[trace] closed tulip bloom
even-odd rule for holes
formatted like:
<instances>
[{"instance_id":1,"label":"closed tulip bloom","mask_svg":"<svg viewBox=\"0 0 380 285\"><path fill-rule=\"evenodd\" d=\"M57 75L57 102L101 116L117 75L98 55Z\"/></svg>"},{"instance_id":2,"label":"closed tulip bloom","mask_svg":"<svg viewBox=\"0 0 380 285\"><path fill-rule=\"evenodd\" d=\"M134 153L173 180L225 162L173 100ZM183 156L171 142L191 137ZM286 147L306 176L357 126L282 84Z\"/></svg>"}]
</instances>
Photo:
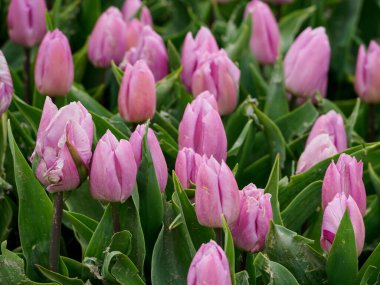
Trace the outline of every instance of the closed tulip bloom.
<instances>
[{"instance_id":1,"label":"closed tulip bloom","mask_svg":"<svg viewBox=\"0 0 380 285\"><path fill-rule=\"evenodd\" d=\"M144 26L139 20L135 19L132 20L126 24L127 45L127 49L125 50L128 50L132 48L137 46L140 36Z\"/></svg>"},{"instance_id":2,"label":"closed tulip bloom","mask_svg":"<svg viewBox=\"0 0 380 285\"><path fill-rule=\"evenodd\" d=\"M93 198L98 200L110 202L123 202L131 196L136 181L137 169L133 151L130 143L126 140L118 140L108 129L106 134L100 139L95 149L91 165L90 180L90 191Z\"/></svg>"},{"instance_id":3,"label":"closed tulip bloom","mask_svg":"<svg viewBox=\"0 0 380 285\"><path fill-rule=\"evenodd\" d=\"M365 238L365 229L363 219L359 209L354 199L350 196L346 197L344 194L338 193L327 205L323 214L322 227L320 242L322 248L325 252L329 252L331 248L334 241L335 236L338 229L341 221L346 210L348 208L349 215L353 228L355 236L356 248L358 256L360 255L363 249Z\"/></svg>"},{"instance_id":4,"label":"closed tulip bloom","mask_svg":"<svg viewBox=\"0 0 380 285\"><path fill-rule=\"evenodd\" d=\"M305 148L304 152L301 155L298 161L296 174L301 173L307 170L319 162L328 158L338 153L338 151L335 146L331 140L328 134L320 134L313 139Z\"/></svg>"},{"instance_id":5,"label":"closed tulip bloom","mask_svg":"<svg viewBox=\"0 0 380 285\"><path fill-rule=\"evenodd\" d=\"M88 56L90 60L95 66L102 67L109 67L113 60L117 65L121 62L127 49L127 29L121 13L117 8L112 6L105 11L98 19L90 36L88 47Z\"/></svg>"},{"instance_id":6,"label":"closed tulip bloom","mask_svg":"<svg viewBox=\"0 0 380 285\"><path fill-rule=\"evenodd\" d=\"M308 28L300 34L290 48L284 60L285 82L287 91L293 95L305 98L312 97L318 92L320 92L322 96L325 96L327 84L327 80L330 58L330 44L324 28L320 27L315 29Z\"/></svg>"},{"instance_id":7,"label":"closed tulip bloom","mask_svg":"<svg viewBox=\"0 0 380 285\"><path fill-rule=\"evenodd\" d=\"M224 50L220 50L219 52L211 54L205 53L202 56L192 78L192 94L196 97L204 91L208 91L214 95L217 101L220 115L224 115L229 114L235 110L238 100L238 95L240 75L240 71L234 63L229 58Z\"/></svg>"},{"instance_id":8,"label":"closed tulip bloom","mask_svg":"<svg viewBox=\"0 0 380 285\"><path fill-rule=\"evenodd\" d=\"M37 135L36 146L33 154L30 160L36 159L37 164L36 175L40 182L47 187L47 191L52 192L66 191L76 189L87 175L86 170L84 174L82 169L77 169L79 162L87 171L92 154L92 143L94 126L91 115L89 113L80 102L73 102L59 109L55 106L50 97L46 97L41 119Z\"/></svg>"},{"instance_id":9,"label":"closed tulip bloom","mask_svg":"<svg viewBox=\"0 0 380 285\"><path fill-rule=\"evenodd\" d=\"M250 47L253 54L259 63L264 64L273 64L275 63L279 53L280 39L280 35L278 25L276 20L269 6L265 3L257 0L253 0L246 6L245 13L245 17L251 12L252 22L252 31L250 41Z\"/></svg>"},{"instance_id":10,"label":"closed tulip bloom","mask_svg":"<svg viewBox=\"0 0 380 285\"><path fill-rule=\"evenodd\" d=\"M211 53L218 52L219 48L216 41L214 37L208 28L202 27L198 32L194 40L192 33L188 32L184 41L182 48L181 58L181 62L183 69L181 74L181 78L183 83L188 90L191 91L192 81L193 74L198 64L199 60L205 52Z\"/></svg>"},{"instance_id":11,"label":"closed tulip bloom","mask_svg":"<svg viewBox=\"0 0 380 285\"><path fill-rule=\"evenodd\" d=\"M217 104L213 95L208 92L205 92L199 95L192 103L187 105L182 119L179 126L179 148L180 150L185 147L192 148L195 152L208 157L212 155L219 161L227 159L227 139L224 127L221 118L217 111Z\"/></svg>"},{"instance_id":12,"label":"closed tulip bloom","mask_svg":"<svg viewBox=\"0 0 380 285\"><path fill-rule=\"evenodd\" d=\"M207 227L220 228L222 227L222 220L221 215L223 214L228 224L232 224L238 218L240 201L238 185L232 172L225 162L223 161L219 164L215 158L211 156L211 158L205 160L199 167L196 179L195 204L195 209L197 218L200 224Z\"/></svg>"},{"instance_id":13,"label":"closed tulip bloom","mask_svg":"<svg viewBox=\"0 0 380 285\"><path fill-rule=\"evenodd\" d=\"M325 208L330 201L334 198L337 193L343 193L347 196L351 196L355 201L359 208L362 215L364 216L366 211L366 190L362 179L363 173L363 165L362 161L357 161L355 157L352 157L346 154L341 154L337 163L332 162L326 171L323 182L322 191L322 207Z\"/></svg>"},{"instance_id":14,"label":"closed tulip bloom","mask_svg":"<svg viewBox=\"0 0 380 285\"><path fill-rule=\"evenodd\" d=\"M258 189L255 185L251 183L240 192L240 210L238 218L231 226L231 232L236 246L246 251L252 252L256 252L264 248L267 234L269 230L270 222L273 216L271 204L270 200L271 196L270 194L264 194L264 189Z\"/></svg>"},{"instance_id":15,"label":"closed tulip bloom","mask_svg":"<svg viewBox=\"0 0 380 285\"><path fill-rule=\"evenodd\" d=\"M141 12L140 17L141 22L145 25L153 26L153 22L151 14L149 10L146 6L143 6L142 9L141 8L142 4L141 0L126 0L122 8L122 11L124 19L127 22L131 21L136 15L139 11L140 8Z\"/></svg>"},{"instance_id":16,"label":"closed tulip bloom","mask_svg":"<svg viewBox=\"0 0 380 285\"><path fill-rule=\"evenodd\" d=\"M317 136L321 134L328 134L331 140L334 144L338 152L344 151L347 147L347 137L345 128L342 116L334 111L331 111L326 114L319 117L315 122L307 140L306 145L307 145Z\"/></svg>"},{"instance_id":17,"label":"closed tulip bloom","mask_svg":"<svg viewBox=\"0 0 380 285\"><path fill-rule=\"evenodd\" d=\"M55 30L52 32L48 32L45 36L38 50L35 67L35 83L38 90L41 94L52 96L65 96L71 87L74 79L74 65L70 45L65 35L60 30Z\"/></svg>"},{"instance_id":18,"label":"closed tulip bloom","mask_svg":"<svg viewBox=\"0 0 380 285\"><path fill-rule=\"evenodd\" d=\"M199 166L205 158L197 153L191 148L186 148L186 147L181 150L178 153L175 165L175 171L181 184L185 188L189 188L191 183L195 184Z\"/></svg>"},{"instance_id":19,"label":"closed tulip bloom","mask_svg":"<svg viewBox=\"0 0 380 285\"><path fill-rule=\"evenodd\" d=\"M357 59L355 79L355 88L357 93L365 102L370 103L376 103L380 102L380 76L378 72L380 65L380 47L375 41L371 41L367 53L364 44L360 46L358 55Z\"/></svg>"},{"instance_id":20,"label":"closed tulip bloom","mask_svg":"<svg viewBox=\"0 0 380 285\"><path fill-rule=\"evenodd\" d=\"M147 135L147 140L150 152L153 162L157 179L161 192L164 192L166 187L168 176L168 171L166 161L157 139L153 131L149 127ZM142 125L138 125L135 130L132 134L130 138L130 143L132 147L137 166L138 167L140 166L142 158L142 146L143 138L145 133L146 125L144 124Z\"/></svg>"},{"instance_id":21,"label":"closed tulip bloom","mask_svg":"<svg viewBox=\"0 0 380 285\"><path fill-rule=\"evenodd\" d=\"M149 68L144 61L139 61L133 66L127 64L123 77L118 96L118 105L120 114L123 119L129 122L143 122L153 117L156 109L156 89L154 77Z\"/></svg>"},{"instance_id":22,"label":"closed tulip bloom","mask_svg":"<svg viewBox=\"0 0 380 285\"><path fill-rule=\"evenodd\" d=\"M195 255L190 265L187 277L187 285L232 285L231 280L229 266L227 258L222 248L215 242L212 239L210 242L201 245L201 246Z\"/></svg>"},{"instance_id":23,"label":"closed tulip bloom","mask_svg":"<svg viewBox=\"0 0 380 285\"><path fill-rule=\"evenodd\" d=\"M0 116L7 110L11 102L14 91L12 78L5 58L4 55L0 49Z\"/></svg>"},{"instance_id":24,"label":"closed tulip bloom","mask_svg":"<svg viewBox=\"0 0 380 285\"><path fill-rule=\"evenodd\" d=\"M144 60L147 64L151 70L153 74L156 81L158 81L165 77L168 73L168 57L166 48L164 43L162 39L152 28L148 26L144 26L143 28L136 47L131 48L125 55L123 62L120 64L123 69L127 62L131 64L135 63L139 60Z\"/></svg>"},{"instance_id":25,"label":"closed tulip bloom","mask_svg":"<svg viewBox=\"0 0 380 285\"><path fill-rule=\"evenodd\" d=\"M45 0L11 0L8 10L7 21L10 39L14 42L23 46L27 47L31 47L40 42L43 38L46 32L46 21L45 14L47 10Z\"/></svg>"}]
</instances>

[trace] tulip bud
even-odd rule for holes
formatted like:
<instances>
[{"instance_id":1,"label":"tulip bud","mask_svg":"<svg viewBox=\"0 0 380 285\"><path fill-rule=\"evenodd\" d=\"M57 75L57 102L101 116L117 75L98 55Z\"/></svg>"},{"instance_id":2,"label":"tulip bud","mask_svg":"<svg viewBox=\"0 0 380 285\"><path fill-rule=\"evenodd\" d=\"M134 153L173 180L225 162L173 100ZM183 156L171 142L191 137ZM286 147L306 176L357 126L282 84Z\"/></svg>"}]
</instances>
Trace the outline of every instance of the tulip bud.
<instances>
[{"instance_id":1,"label":"tulip bud","mask_svg":"<svg viewBox=\"0 0 380 285\"><path fill-rule=\"evenodd\" d=\"M258 189L255 185L251 183L240 192L240 210L238 218L231 226L231 232L236 246L246 251L255 252L264 248L267 234L269 230L270 222L273 216L271 204L270 200L271 196L270 194L264 194L264 189Z\"/></svg>"},{"instance_id":2,"label":"tulip bud","mask_svg":"<svg viewBox=\"0 0 380 285\"><path fill-rule=\"evenodd\" d=\"M184 148L179 151L177 157L175 165L175 171L181 184L185 188L189 188L191 182L195 184L199 166L206 158L194 152L193 148Z\"/></svg>"},{"instance_id":3,"label":"tulip bud","mask_svg":"<svg viewBox=\"0 0 380 285\"><path fill-rule=\"evenodd\" d=\"M298 174L303 172L307 170L319 162L328 158L338 153L338 151L333 143L330 138L328 134L320 134L310 141L310 143L306 146L304 151L301 155L298 161L296 174Z\"/></svg>"},{"instance_id":4,"label":"tulip bud","mask_svg":"<svg viewBox=\"0 0 380 285\"><path fill-rule=\"evenodd\" d=\"M188 32L185 39L182 47L181 62L183 69L181 75L182 82L189 91L191 90L193 74L198 64L199 59L205 52L212 53L217 52L219 49L216 41L214 37L208 28L202 27L198 32L194 40L191 32Z\"/></svg>"},{"instance_id":5,"label":"tulip bud","mask_svg":"<svg viewBox=\"0 0 380 285\"><path fill-rule=\"evenodd\" d=\"M222 214L223 214L228 224L232 224L238 218L240 201L238 185L232 172L223 160L220 165L216 159L212 157L203 161L199 167L196 179L195 204L195 209L198 220L200 224L209 227L222 227Z\"/></svg>"},{"instance_id":6,"label":"tulip bud","mask_svg":"<svg viewBox=\"0 0 380 285\"><path fill-rule=\"evenodd\" d=\"M126 0L122 8L122 11L124 19L127 22L131 21L136 15L139 11L139 9L141 9L141 13L140 18L141 22L145 25L153 26L153 22L151 14L148 8L145 6L141 8L142 4L141 0Z\"/></svg>"},{"instance_id":7,"label":"tulip bud","mask_svg":"<svg viewBox=\"0 0 380 285\"><path fill-rule=\"evenodd\" d=\"M7 110L11 102L14 91L12 78L9 70L7 62L1 50L0 51L0 116Z\"/></svg>"},{"instance_id":8,"label":"tulip bud","mask_svg":"<svg viewBox=\"0 0 380 285\"><path fill-rule=\"evenodd\" d=\"M293 95L303 97L305 98L314 96L318 92L320 92L322 96L325 96L327 84L327 80L330 58L330 46L328 38L323 27L320 27L315 29L308 28L300 34L290 48L284 60L285 82L287 91Z\"/></svg>"},{"instance_id":9,"label":"tulip bud","mask_svg":"<svg viewBox=\"0 0 380 285\"><path fill-rule=\"evenodd\" d=\"M133 66L127 64L123 77L119 92L118 101L119 113L123 119L129 122L143 122L153 117L156 109L156 88L153 74L148 67L145 62L140 60Z\"/></svg>"},{"instance_id":10,"label":"tulip bud","mask_svg":"<svg viewBox=\"0 0 380 285\"><path fill-rule=\"evenodd\" d=\"M363 249L365 237L365 229L363 219L359 209L353 198L350 196L346 197L344 194L338 193L327 205L324 212L322 223L322 228L320 242L322 248L325 252L329 252L331 248L337 231L339 227L341 221L346 210L348 208L349 215L353 228L355 236L357 254L359 256Z\"/></svg>"},{"instance_id":11,"label":"tulip bud","mask_svg":"<svg viewBox=\"0 0 380 285\"><path fill-rule=\"evenodd\" d=\"M347 196L351 196L355 201L359 208L362 215L364 216L366 211L366 190L362 179L363 171L363 165L362 161L357 161L355 157L352 157L346 154L341 154L337 163L332 162L326 171L323 182L322 191L322 207L325 208L330 201L334 198L337 193L343 193Z\"/></svg>"},{"instance_id":12,"label":"tulip bud","mask_svg":"<svg viewBox=\"0 0 380 285\"><path fill-rule=\"evenodd\" d=\"M65 106L58 110L50 98L46 97L41 119L37 135L36 146L31 158L33 162L35 158L37 163L36 175L40 182L47 187L47 191L52 192L66 191L76 189L87 176L87 171L92 154L92 143L94 126L91 115L89 113L80 102L73 102Z\"/></svg>"},{"instance_id":13,"label":"tulip bud","mask_svg":"<svg viewBox=\"0 0 380 285\"><path fill-rule=\"evenodd\" d=\"M346 132L342 116L334 111L331 111L326 114L319 117L315 122L307 140L306 145L307 145L317 136L321 134L328 134L331 140L335 146L338 152L344 151L347 147L347 139Z\"/></svg>"},{"instance_id":14,"label":"tulip bud","mask_svg":"<svg viewBox=\"0 0 380 285\"><path fill-rule=\"evenodd\" d=\"M217 111L217 104L215 100L215 97L208 92L202 92L192 103L187 105L181 122L179 126L179 149L186 147L192 148L195 152L208 157L212 155L219 161L227 159L227 139L224 127L221 118Z\"/></svg>"},{"instance_id":15,"label":"tulip bud","mask_svg":"<svg viewBox=\"0 0 380 285\"><path fill-rule=\"evenodd\" d=\"M212 240L206 244L202 244L191 262L187 277L187 285L199 285L203 284L212 285L232 285L231 280L229 266L227 258L222 248L215 242Z\"/></svg>"},{"instance_id":16,"label":"tulip bud","mask_svg":"<svg viewBox=\"0 0 380 285\"><path fill-rule=\"evenodd\" d=\"M74 80L74 68L70 45L65 35L60 30L55 30L52 32L48 32L45 36L38 50L38 52L35 67L35 83L38 90L41 94L52 96L65 96L69 90Z\"/></svg>"},{"instance_id":17,"label":"tulip bud","mask_svg":"<svg viewBox=\"0 0 380 285\"><path fill-rule=\"evenodd\" d=\"M108 130L107 130L106 134L100 139L95 149L92 161L90 176L90 191L93 198L98 200L112 202L123 202L130 197L133 191L136 180L137 168L132 148L129 142L126 140L117 141L116 137Z\"/></svg>"},{"instance_id":18,"label":"tulip bud","mask_svg":"<svg viewBox=\"0 0 380 285\"><path fill-rule=\"evenodd\" d=\"M147 135L147 140L150 152L153 162L157 179L161 192L164 192L166 187L168 176L168 171L166 162L158 141L153 131L149 127ZM146 126L145 124L141 125L138 125L135 130L132 134L130 138L130 143L132 147L137 166L138 167L140 166L142 158L142 143L145 132Z\"/></svg>"},{"instance_id":19,"label":"tulip bud","mask_svg":"<svg viewBox=\"0 0 380 285\"><path fill-rule=\"evenodd\" d=\"M211 54L205 53L202 56L192 78L192 94L196 97L204 91L208 91L214 95L218 103L219 112L222 116L233 112L236 107L238 100L239 81L240 77L240 71L230 59L224 50L220 50L219 52Z\"/></svg>"},{"instance_id":20,"label":"tulip bud","mask_svg":"<svg viewBox=\"0 0 380 285\"><path fill-rule=\"evenodd\" d=\"M132 48L137 46L141 32L142 32L144 26L139 20L135 19L132 20L126 24L127 45L127 49L125 50L128 50Z\"/></svg>"},{"instance_id":21,"label":"tulip bud","mask_svg":"<svg viewBox=\"0 0 380 285\"><path fill-rule=\"evenodd\" d=\"M265 3L257 0L253 0L246 6L245 13L245 18L250 12L252 19L252 31L250 41L250 47L253 54L259 63L264 64L273 64L275 63L279 53L280 39L280 35L278 25L274 16L269 6Z\"/></svg>"},{"instance_id":22,"label":"tulip bud","mask_svg":"<svg viewBox=\"0 0 380 285\"><path fill-rule=\"evenodd\" d=\"M47 10L46 5L44 0L11 0L8 11L7 21L8 25L9 32L9 36L12 41L23 46L27 47L31 47L40 42L43 38L46 32L46 25L45 14Z\"/></svg>"},{"instance_id":23,"label":"tulip bud","mask_svg":"<svg viewBox=\"0 0 380 285\"><path fill-rule=\"evenodd\" d=\"M151 70L153 74L156 81L158 81L165 77L168 73L168 57L166 48L164 43L162 39L152 28L148 26L144 26L143 28L136 47L131 48L125 55L124 59L120 66L123 69L127 62L133 64L139 60L144 60L147 64Z\"/></svg>"},{"instance_id":24,"label":"tulip bud","mask_svg":"<svg viewBox=\"0 0 380 285\"><path fill-rule=\"evenodd\" d=\"M376 103L380 102L380 76L378 72L380 65L380 47L375 41L371 41L369 47L368 51L366 52L364 45L361 45L359 51L357 59L356 71L355 78L355 88L357 93L365 102L370 103Z\"/></svg>"},{"instance_id":25,"label":"tulip bud","mask_svg":"<svg viewBox=\"0 0 380 285\"><path fill-rule=\"evenodd\" d=\"M88 47L88 56L90 60L95 66L102 67L109 67L113 60L117 65L122 61L124 54L127 49L127 33L126 26L121 13L116 7L112 6L102 13L102 14L97 21L93 30L90 36Z\"/></svg>"}]
</instances>

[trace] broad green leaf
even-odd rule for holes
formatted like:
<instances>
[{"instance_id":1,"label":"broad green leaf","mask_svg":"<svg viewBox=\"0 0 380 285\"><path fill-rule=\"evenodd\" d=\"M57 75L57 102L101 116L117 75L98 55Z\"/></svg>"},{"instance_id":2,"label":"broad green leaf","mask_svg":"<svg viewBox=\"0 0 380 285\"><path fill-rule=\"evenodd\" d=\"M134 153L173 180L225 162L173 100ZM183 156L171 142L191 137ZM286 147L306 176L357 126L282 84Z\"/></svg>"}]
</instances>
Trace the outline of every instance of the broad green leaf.
<instances>
[{"instance_id":1,"label":"broad green leaf","mask_svg":"<svg viewBox=\"0 0 380 285\"><path fill-rule=\"evenodd\" d=\"M353 145L352 144L352 139L354 131L354 128L357 121L360 108L360 100L361 99L357 98L355 106L350 116L346 121L345 126L346 124L347 141L349 146Z\"/></svg>"},{"instance_id":2,"label":"broad green leaf","mask_svg":"<svg viewBox=\"0 0 380 285\"><path fill-rule=\"evenodd\" d=\"M247 272L247 271L243 270L245 271L241 271L235 274L236 284L237 285L251 285L250 283L249 276Z\"/></svg>"},{"instance_id":3,"label":"broad green leaf","mask_svg":"<svg viewBox=\"0 0 380 285\"><path fill-rule=\"evenodd\" d=\"M252 22L252 17L246 17L244 21L242 23L239 29L235 34L236 36L234 40L229 42L225 49L230 58L234 61L238 59L243 50L247 48L248 46L251 34Z\"/></svg>"},{"instance_id":4,"label":"broad green leaf","mask_svg":"<svg viewBox=\"0 0 380 285\"><path fill-rule=\"evenodd\" d=\"M1 244L1 251L2 255L0 255L0 279L3 284L19 284L22 280L26 279L24 271L24 263L23 259L16 254L6 249L7 241L3 241Z\"/></svg>"},{"instance_id":5,"label":"broad green leaf","mask_svg":"<svg viewBox=\"0 0 380 285\"><path fill-rule=\"evenodd\" d=\"M110 245L109 246L109 250L110 252L115 251L119 251L128 256L131 250L131 242L132 236L130 232L125 230L121 231L116 233L112 236Z\"/></svg>"},{"instance_id":6,"label":"broad green leaf","mask_svg":"<svg viewBox=\"0 0 380 285\"><path fill-rule=\"evenodd\" d=\"M87 54L88 45L88 41L86 41L82 48L78 50L74 55L73 53L74 70L75 70L74 74L74 78L75 82L81 82L86 70L88 52ZM86 1L82 1L82 3L86 2L90 2L88 0ZM91 8L90 11L93 11L94 8ZM98 0L96 0L92 2L98 2Z\"/></svg>"},{"instance_id":7,"label":"broad green leaf","mask_svg":"<svg viewBox=\"0 0 380 285\"><path fill-rule=\"evenodd\" d=\"M378 269L379 271L380 261L380 244L378 244L374 251L372 253L367 259L360 269L359 273L357 275L356 280L357 282L355 283L359 283L362 279L365 273L370 266L376 266Z\"/></svg>"},{"instance_id":8,"label":"broad green leaf","mask_svg":"<svg viewBox=\"0 0 380 285\"><path fill-rule=\"evenodd\" d=\"M119 86L121 85L124 74L124 71L121 69L112 61L111 66L112 72L114 75Z\"/></svg>"},{"instance_id":9,"label":"broad green leaf","mask_svg":"<svg viewBox=\"0 0 380 285\"><path fill-rule=\"evenodd\" d=\"M100 116L96 113L90 112L95 125L96 131L96 137L98 141L104 134L105 134L107 130L110 130L115 136L118 140L123 139L128 139L128 137L122 132L112 125L107 117Z\"/></svg>"},{"instance_id":10,"label":"broad green leaf","mask_svg":"<svg viewBox=\"0 0 380 285\"><path fill-rule=\"evenodd\" d=\"M68 271L68 275L71 277L81 277L83 281L84 280L88 279L90 275L90 272L88 268L82 263L76 260L63 256L61 256L61 260L64 264L66 267Z\"/></svg>"},{"instance_id":11,"label":"broad green leaf","mask_svg":"<svg viewBox=\"0 0 380 285\"><path fill-rule=\"evenodd\" d=\"M222 221L224 236L224 251L226 254L229 265L230 272L231 276L232 285L236 285L235 274L235 253L233 240L231 232L229 227L222 213Z\"/></svg>"},{"instance_id":12,"label":"broad green leaf","mask_svg":"<svg viewBox=\"0 0 380 285\"><path fill-rule=\"evenodd\" d=\"M252 120L249 120L245 126L244 127L241 133L233 145L229 150L227 154L228 157L235 156L237 156L241 148L248 136L249 130L252 125Z\"/></svg>"},{"instance_id":13,"label":"broad green leaf","mask_svg":"<svg viewBox=\"0 0 380 285\"><path fill-rule=\"evenodd\" d=\"M376 194L372 196L368 196L368 200L372 202L367 204L367 207L366 214L364 217L365 231L365 239L367 243L376 242L378 242L379 235L380 221L379 217L380 215L380 201Z\"/></svg>"},{"instance_id":14,"label":"broad green leaf","mask_svg":"<svg viewBox=\"0 0 380 285\"><path fill-rule=\"evenodd\" d=\"M168 52L170 68L171 70L175 70L179 68L181 65L181 58L179 53L176 48L173 44L171 40L168 40L167 44L168 48Z\"/></svg>"},{"instance_id":15,"label":"broad green leaf","mask_svg":"<svg viewBox=\"0 0 380 285\"><path fill-rule=\"evenodd\" d=\"M10 202L9 202L7 197L3 197L5 198L0 198L0 214L1 212L0 219L0 241L1 243L4 239L5 241L10 230L9 228L12 221L13 212L12 209Z\"/></svg>"},{"instance_id":16,"label":"broad green leaf","mask_svg":"<svg viewBox=\"0 0 380 285\"><path fill-rule=\"evenodd\" d=\"M31 126L35 133L36 134L38 133L37 132L42 114L42 111L37 108L25 103L25 102L18 97L19 96L14 95L13 97L13 101L19 110L29 122Z\"/></svg>"},{"instance_id":17,"label":"broad green leaf","mask_svg":"<svg viewBox=\"0 0 380 285\"><path fill-rule=\"evenodd\" d=\"M175 83L179 80L181 72L182 72L182 67L180 67L172 72L156 83L156 90L157 104L157 108L159 111L162 107L167 105L167 103L173 101L173 99L176 99L175 94L173 91L175 86Z\"/></svg>"},{"instance_id":18,"label":"broad green leaf","mask_svg":"<svg viewBox=\"0 0 380 285\"><path fill-rule=\"evenodd\" d=\"M358 264L356 248L355 241L355 235L353 227L349 215L347 208L341 221L328 256L326 267L327 276L328 278L329 284L355 284L355 280L358 272Z\"/></svg>"},{"instance_id":19,"label":"broad green leaf","mask_svg":"<svg viewBox=\"0 0 380 285\"><path fill-rule=\"evenodd\" d=\"M375 190L377 195L378 195L378 199L380 199L380 178L378 174L375 171L371 163L369 163L368 166L369 174L371 182Z\"/></svg>"},{"instance_id":20,"label":"broad green leaf","mask_svg":"<svg viewBox=\"0 0 380 285\"><path fill-rule=\"evenodd\" d=\"M155 119L154 117L155 125L160 125L172 139L175 143L178 141L178 121L174 121L175 119L168 113L164 111L163 111L155 113Z\"/></svg>"},{"instance_id":21,"label":"broad green leaf","mask_svg":"<svg viewBox=\"0 0 380 285\"><path fill-rule=\"evenodd\" d=\"M83 0L81 1L80 14L80 23L84 30L84 34L89 34L92 30L95 24L101 13L101 0Z\"/></svg>"},{"instance_id":22,"label":"broad green leaf","mask_svg":"<svg viewBox=\"0 0 380 285\"><path fill-rule=\"evenodd\" d=\"M376 280L380 273L379 274L379 270L377 267L370 265L365 272L360 282L360 285L366 285L375 284L377 285L378 283Z\"/></svg>"},{"instance_id":23,"label":"broad green leaf","mask_svg":"<svg viewBox=\"0 0 380 285\"><path fill-rule=\"evenodd\" d=\"M280 205L278 201L278 183L280 178L279 161L279 156L277 156L272 169L268 182L265 188L265 193L267 193L271 194L271 202L273 214L273 221L277 224L282 225L283 223L280 212Z\"/></svg>"},{"instance_id":24,"label":"broad green leaf","mask_svg":"<svg viewBox=\"0 0 380 285\"><path fill-rule=\"evenodd\" d=\"M49 31L53 31L55 27L53 20L49 11L46 11L45 15L46 25L46 30Z\"/></svg>"},{"instance_id":25,"label":"broad green leaf","mask_svg":"<svg viewBox=\"0 0 380 285\"><path fill-rule=\"evenodd\" d=\"M77 278L72 278L64 276L58 273L54 272L39 265L36 265L36 266L41 273L49 280L56 282L57 284L66 285L83 285L84 283L83 281Z\"/></svg>"},{"instance_id":26,"label":"broad green leaf","mask_svg":"<svg viewBox=\"0 0 380 285\"><path fill-rule=\"evenodd\" d=\"M178 144L169 134L166 130L166 129L159 125L158 124L154 124L153 126L156 131L155 133L160 145L162 150L167 154L174 159L176 159L178 152Z\"/></svg>"},{"instance_id":27,"label":"broad green leaf","mask_svg":"<svg viewBox=\"0 0 380 285\"><path fill-rule=\"evenodd\" d=\"M258 69L257 65L253 63L252 62L249 66L249 68L252 74L251 79L253 83L253 85L255 89L255 94L257 94L257 97L262 98L266 98L269 90L269 86L262 76L261 72Z\"/></svg>"},{"instance_id":28,"label":"broad green leaf","mask_svg":"<svg viewBox=\"0 0 380 285\"><path fill-rule=\"evenodd\" d=\"M37 180L32 170L24 158L14 140L10 123L8 123L8 131L9 143L13 157L14 171L19 203L18 226L21 244L26 261L26 271L28 276L33 280L41 279L34 265L39 264L48 268L49 247L50 241L50 235L53 211L51 202L45 191Z\"/></svg>"}]
</instances>

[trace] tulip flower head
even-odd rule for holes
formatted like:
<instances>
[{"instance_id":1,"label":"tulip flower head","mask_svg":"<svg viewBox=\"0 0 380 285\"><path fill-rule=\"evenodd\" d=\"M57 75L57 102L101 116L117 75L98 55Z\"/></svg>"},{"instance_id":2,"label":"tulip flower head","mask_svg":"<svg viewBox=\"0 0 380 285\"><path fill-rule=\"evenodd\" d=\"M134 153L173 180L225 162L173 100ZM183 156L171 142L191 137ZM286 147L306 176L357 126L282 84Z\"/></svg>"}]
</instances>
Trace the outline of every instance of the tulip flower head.
<instances>
[{"instance_id":1,"label":"tulip flower head","mask_svg":"<svg viewBox=\"0 0 380 285\"><path fill-rule=\"evenodd\" d=\"M139 11L141 12L140 17L141 22L145 25L153 26L153 22L151 14L149 10L146 6L143 6L143 3L139 0L126 0L122 8L123 17L126 22L132 21L137 15Z\"/></svg>"},{"instance_id":2,"label":"tulip flower head","mask_svg":"<svg viewBox=\"0 0 380 285\"><path fill-rule=\"evenodd\" d=\"M175 165L175 171L181 184L185 188L189 188L191 183L195 184L199 166L207 158L198 154L191 148L185 147L179 151L177 157Z\"/></svg>"},{"instance_id":3,"label":"tulip flower head","mask_svg":"<svg viewBox=\"0 0 380 285\"><path fill-rule=\"evenodd\" d=\"M13 83L7 62L3 53L0 50L0 116L7 110L12 100L12 97L14 92Z\"/></svg>"}]
</instances>

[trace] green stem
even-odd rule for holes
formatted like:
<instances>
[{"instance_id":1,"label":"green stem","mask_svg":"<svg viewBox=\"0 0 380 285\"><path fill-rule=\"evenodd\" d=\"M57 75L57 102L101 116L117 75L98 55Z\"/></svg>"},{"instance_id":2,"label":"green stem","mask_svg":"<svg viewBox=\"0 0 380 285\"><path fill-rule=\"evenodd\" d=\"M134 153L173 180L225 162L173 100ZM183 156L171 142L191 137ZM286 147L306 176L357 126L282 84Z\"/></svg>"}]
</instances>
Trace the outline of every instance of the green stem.
<instances>
[{"instance_id":1,"label":"green stem","mask_svg":"<svg viewBox=\"0 0 380 285\"><path fill-rule=\"evenodd\" d=\"M49 261L50 265L50 269L55 272L59 271L58 270L59 253L60 247L61 226L62 222L63 202L63 192L58 192L53 194L53 220L51 232L51 241Z\"/></svg>"},{"instance_id":2,"label":"green stem","mask_svg":"<svg viewBox=\"0 0 380 285\"><path fill-rule=\"evenodd\" d=\"M120 222L119 217L117 204L115 203L111 203L112 212L112 216L113 226L114 233L116 233L120 231Z\"/></svg>"},{"instance_id":3,"label":"green stem","mask_svg":"<svg viewBox=\"0 0 380 285\"><path fill-rule=\"evenodd\" d=\"M247 253L246 251L242 251L240 257L240 265L239 263L240 270L238 271L242 271L245 270L247 258Z\"/></svg>"},{"instance_id":4,"label":"green stem","mask_svg":"<svg viewBox=\"0 0 380 285\"><path fill-rule=\"evenodd\" d=\"M369 106L368 116L369 132L369 142L374 142L376 139L376 105L372 103L370 103Z\"/></svg>"}]
</instances>

